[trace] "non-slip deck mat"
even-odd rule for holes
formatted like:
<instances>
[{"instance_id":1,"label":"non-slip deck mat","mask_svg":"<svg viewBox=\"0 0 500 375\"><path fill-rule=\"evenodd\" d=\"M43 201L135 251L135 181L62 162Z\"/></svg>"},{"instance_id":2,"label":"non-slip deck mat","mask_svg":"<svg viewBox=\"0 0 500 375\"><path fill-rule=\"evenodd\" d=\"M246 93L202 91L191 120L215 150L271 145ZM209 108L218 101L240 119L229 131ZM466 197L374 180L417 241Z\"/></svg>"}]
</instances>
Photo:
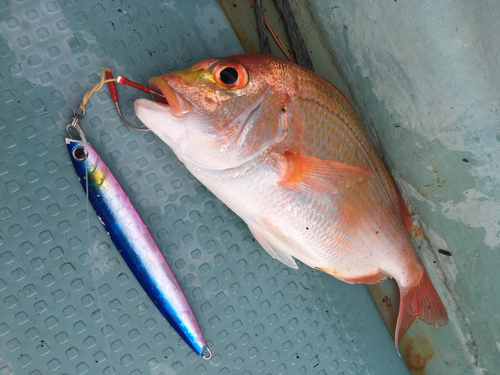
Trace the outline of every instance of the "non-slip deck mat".
<instances>
[{"instance_id":1,"label":"non-slip deck mat","mask_svg":"<svg viewBox=\"0 0 500 375\"><path fill-rule=\"evenodd\" d=\"M92 145L110 167L143 218L173 270L203 330L214 357L208 362L193 353L162 317L140 287L114 247L86 200L67 153L64 140L71 113L86 91L96 84L102 66L145 85L149 77L189 66L204 58L243 52L217 3L205 0L188 2L108 1L0 1L0 375L21 374L322 374L403 374L407 372L364 287L344 284L325 274L302 265L295 271L270 258L251 236L245 224L190 175L166 145L150 133L135 132L122 124L106 89L93 95L81 125ZM123 112L132 121L137 121L131 106L139 92L118 86Z\"/></svg>"}]
</instances>

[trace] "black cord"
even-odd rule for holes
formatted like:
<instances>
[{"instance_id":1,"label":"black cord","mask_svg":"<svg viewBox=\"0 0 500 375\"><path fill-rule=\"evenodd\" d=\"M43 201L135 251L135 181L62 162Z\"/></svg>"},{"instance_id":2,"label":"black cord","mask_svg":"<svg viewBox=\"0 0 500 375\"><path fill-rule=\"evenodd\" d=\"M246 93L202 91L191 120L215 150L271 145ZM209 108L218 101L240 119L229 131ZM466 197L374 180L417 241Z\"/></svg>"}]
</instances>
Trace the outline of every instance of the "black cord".
<instances>
[{"instance_id":1,"label":"black cord","mask_svg":"<svg viewBox=\"0 0 500 375\"><path fill-rule=\"evenodd\" d=\"M259 41L260 52L262 53L271 54L271 48L266 34L265 23L265 17L262 6L261 0L255 0L255 9L257 21L257 29Z\"/></svg>"},{"instance_id":2,"label":"black cord","mask_svg":"<svg viewBox=\"0 0 500 375\"><path fill-rule=\"evenodd\" d=\"M308 69L314 71L312 63L303 38L298 27L294 17L293 12L289 3L288 0L276 0L276 5L280 10L283 16L291 42L293 50L294 50L297 63L303 67Z\"/></svg>"}]
</instances>

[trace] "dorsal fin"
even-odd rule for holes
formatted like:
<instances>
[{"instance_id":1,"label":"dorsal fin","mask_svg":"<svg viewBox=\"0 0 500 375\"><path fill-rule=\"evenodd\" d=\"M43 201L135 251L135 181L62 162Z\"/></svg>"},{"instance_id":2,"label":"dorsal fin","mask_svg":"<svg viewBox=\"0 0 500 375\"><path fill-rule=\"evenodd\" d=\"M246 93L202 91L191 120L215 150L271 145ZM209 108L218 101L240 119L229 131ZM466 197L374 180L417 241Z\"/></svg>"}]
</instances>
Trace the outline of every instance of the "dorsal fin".
<instances>
[{"instance_id":1,"label":"dorsal fin","mask_svg":"<svg viewBox=\"0 0 500 375\"><path fill-rule=\"evenodd\" d=\"M405 201L402 195L397 186L396 185L396 190L398 195L400 207L400 215L406 230L408 234L412 234L412 219Z\"/></svg>"}]
</instances>

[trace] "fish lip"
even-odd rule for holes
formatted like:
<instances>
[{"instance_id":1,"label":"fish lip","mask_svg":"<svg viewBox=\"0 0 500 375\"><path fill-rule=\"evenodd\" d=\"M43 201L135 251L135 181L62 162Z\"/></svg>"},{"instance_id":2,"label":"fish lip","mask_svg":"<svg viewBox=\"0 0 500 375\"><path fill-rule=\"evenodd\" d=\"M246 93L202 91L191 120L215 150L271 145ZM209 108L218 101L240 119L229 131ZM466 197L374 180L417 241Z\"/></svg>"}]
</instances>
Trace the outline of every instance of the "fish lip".
<instances>
[{"instance_id":1,"label":"fish lip","mask_svg":"<svg viewBox=\"0 0 500 375\"><path fill-rule=\"evenodd\" d=\"M190 103L174 90L172 88L168 83L166 77L162 76L150 78L148 83L150 87L155 91L161 92L166 99L167 103L155 102L159 105L168 107L171 109L171 113L176 116L181 116L186 113L190 112L192 107Z\"/></svg>"}]
</instances>

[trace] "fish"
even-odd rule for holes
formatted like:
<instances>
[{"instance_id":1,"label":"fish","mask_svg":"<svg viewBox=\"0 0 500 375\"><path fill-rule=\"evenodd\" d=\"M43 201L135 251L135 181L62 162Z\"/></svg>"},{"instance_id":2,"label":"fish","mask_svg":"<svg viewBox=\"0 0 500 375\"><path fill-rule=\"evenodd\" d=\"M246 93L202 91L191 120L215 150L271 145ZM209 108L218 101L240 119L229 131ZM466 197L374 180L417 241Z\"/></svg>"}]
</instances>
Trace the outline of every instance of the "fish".
<instances>
[{"instance_id":1,"label":"fish","mask_svg":"<svg viewBox=\"0 0 500 375\"><path fill-rule=\"evenodd\" d=\"M139 119L169 146L190 172L232 210L244 220L255 238L272 257L293 268L297 268L296 259L311 267L325 272L347 283L374 284L391 277L396 280L401 295L394 340L397 349L403 336L417 317L430 325L443 326L448 322L447 311L411 242L412 220L405 202L397 186L376 150L355 110L341 91L325 79L291 62L265 54L252 54L202 60L188 69L151 78L148 85L165 96L166 101L136 100L133 107Z\"/></svg>"},{"instance_id":2,"label":"fish","mask_svg":"<svg viewBox=\"0 0 500 375\"><path fill-rule=\"evenodd\" d=\"M66 138L66 143L69 154L77 175L83 188L87 193L90 202L105 229L128 266L142 287L161 313L179 335L190 347L194 351L206 359L210 358L211 354L201 330L189 304L168 264L144 223L128 197L108 167L92 146L88 143L70 138Z\"/></svg>"}]
</instances>

